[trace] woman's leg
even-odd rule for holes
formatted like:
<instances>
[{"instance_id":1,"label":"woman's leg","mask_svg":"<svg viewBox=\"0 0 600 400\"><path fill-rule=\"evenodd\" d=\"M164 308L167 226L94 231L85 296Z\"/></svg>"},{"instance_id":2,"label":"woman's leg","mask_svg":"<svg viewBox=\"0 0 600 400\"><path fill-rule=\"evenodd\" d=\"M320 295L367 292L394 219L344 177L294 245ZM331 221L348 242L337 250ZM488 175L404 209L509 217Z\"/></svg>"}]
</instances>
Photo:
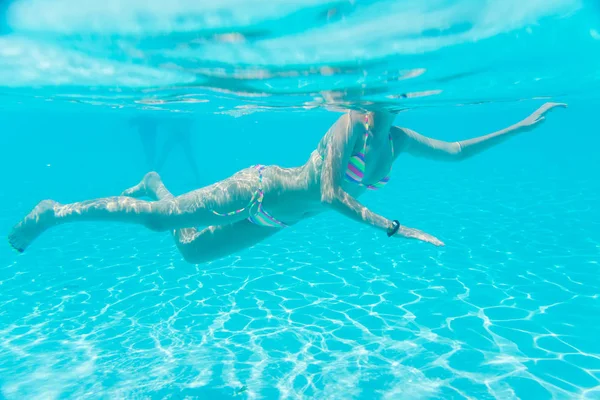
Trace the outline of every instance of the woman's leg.
<instances>
[{"instance_id":1,"label":"woman's leg","mask_svg":"<svg viewBox=\"0 0 600 400\"><path fill-rule=\"evenodd\" d=\"M110 221L140 224L155 231L163 231L194 226L206 226L233 223L247 218L246 212L226 216L216 215L212 210L221 213L242 209L248 205L253 197L259 184L256 170L247 168L232 177L213 185L176 197L171 196L162 200L151 202L124 196L117 196L63 205L51 200L42 201L19 223L12 230L8 238L10 245L22 253L33 240L50 227L64 223L86 221Z\"/></svg>"},{"instance_id":2,"label":"woman's leg","mask_svg":"<svg viewBox=\"0 0 600 400\"><path fill-rule=\"evenodd\" d=\"M244 220L229 224L212 226L202 230L195 228L187 228L177 229L172 232L176 245L185 260L191 263L199 263L206 262L229 255L252 246L280 231L280 229L258 226L245 219ZM141 197L147 197L153 200L162 200L169 199L174 197L165 186L157 173L151 172L146 175L139 184L123 192L124 196Z\"/></svg>"},{"instance_id":3,"label":"woman's leg","mask_svg":"<svg viewBox=\"0 0 600 400\"><path fill-rule=\"evenodd\" d=\"M244 220L229 224L214 226L210 226L200 231L195 228L187 228L176 230L173 234L176 244L184 259L188 262L195 264L207 262L227 256L250 247L281 231L281 229L256 225L245 219Z\"/></svg>"}]
</instances>

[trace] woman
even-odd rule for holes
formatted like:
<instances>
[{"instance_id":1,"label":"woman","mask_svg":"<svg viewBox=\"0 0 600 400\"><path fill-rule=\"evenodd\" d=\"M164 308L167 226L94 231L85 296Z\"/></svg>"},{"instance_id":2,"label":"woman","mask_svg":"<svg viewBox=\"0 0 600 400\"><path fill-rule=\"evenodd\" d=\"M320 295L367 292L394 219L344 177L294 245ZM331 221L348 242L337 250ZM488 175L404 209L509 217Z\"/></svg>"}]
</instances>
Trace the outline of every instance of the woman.
<instances>
[{"instance_id":1,"label":"woman","mask_svg":"<svg viewBox=\"0 0 600 400\"><path fill-rule=\"evenodd\" d=\"M225 180L179 196L173 196L166 188L156 173L148 173L141 182L118 196L63 205L51 200L43 201L13 229L8 238L11 246L22 253L33 240L48 228L63 223L81 221L114 221L141 224L155 231L171 231L182 255L190 263L201 263L225 256L254 245L279 231L304 219L332 209L350 218L378 229L390 237L418 239L438 246L444 245L440 240L422 231L404 226L397 221L376 214L356 200L364 191L381 189L388 181L393 162L402 153L438 160L457 161L471 157L517 134L530 130L541 122L547 112L564 104L546 103L527 118L505 129L473 139L457 142L445 142L425 137L409 129L392 126L395 115L381 111L364 113L353 111L340 117L329 130L303 166L292 168L258 165L242 170ZM142 197L148 197L155 201L138 200ZM192 227L206 227L201 230Z\"/></svg>"}]
</instances>

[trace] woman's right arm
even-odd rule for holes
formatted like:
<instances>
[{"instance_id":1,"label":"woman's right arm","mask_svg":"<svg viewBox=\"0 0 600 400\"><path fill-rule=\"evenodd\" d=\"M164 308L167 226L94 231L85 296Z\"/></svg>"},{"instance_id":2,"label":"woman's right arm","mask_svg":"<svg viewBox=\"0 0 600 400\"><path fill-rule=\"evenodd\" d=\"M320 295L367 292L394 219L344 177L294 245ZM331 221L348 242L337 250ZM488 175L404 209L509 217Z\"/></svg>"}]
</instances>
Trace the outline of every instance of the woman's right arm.
<instances>
[{"instance_id":1,"label":"woman's right arm","mask_svg":"<svg viewBox=\"0 0 600 400\"><path fill-rule=\"evenodd\" d=\"M343 189L342 182L348 162L357 141L365 133L365 128L360 119L363 115L350 113L341 117L332 127L331 138L327 147L321 180L321 200L337 211L356 221L364 223L386 232L392 227L393 221L371 211ZM421 231L400 225L395 235L407 238L412 238L422 240L439 246L444 244L438 239Z\"/></svg>"}]
</instances>

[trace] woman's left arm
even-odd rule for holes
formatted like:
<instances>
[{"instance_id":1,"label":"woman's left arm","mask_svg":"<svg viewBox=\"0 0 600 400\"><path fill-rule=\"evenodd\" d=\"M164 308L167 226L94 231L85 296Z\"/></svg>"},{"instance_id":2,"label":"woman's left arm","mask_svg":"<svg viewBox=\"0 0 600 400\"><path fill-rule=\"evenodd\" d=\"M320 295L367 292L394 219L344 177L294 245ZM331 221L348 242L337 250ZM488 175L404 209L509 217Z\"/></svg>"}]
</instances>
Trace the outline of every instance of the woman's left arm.
<instances>
[{"instance_id":1,"label":"woman's left arm","mask_svg":"<svg viewBox=\"0 0 600 400\"><path fill-rule=\"evenodd\" d=\"M546 103L525 119L504 129L482 136L472 139L454 142L448 142L429 138L407 128L391 127L391 132L395 148L400 149L395 153L398 154L404 151L412 155L442 161L460 161L469 158L503 142L512 137L521 133L529 131L539 126L545 119L545 114L551 110L558 107L566 107L566 104L556 103Z\"/></svg>"}]
</instances>

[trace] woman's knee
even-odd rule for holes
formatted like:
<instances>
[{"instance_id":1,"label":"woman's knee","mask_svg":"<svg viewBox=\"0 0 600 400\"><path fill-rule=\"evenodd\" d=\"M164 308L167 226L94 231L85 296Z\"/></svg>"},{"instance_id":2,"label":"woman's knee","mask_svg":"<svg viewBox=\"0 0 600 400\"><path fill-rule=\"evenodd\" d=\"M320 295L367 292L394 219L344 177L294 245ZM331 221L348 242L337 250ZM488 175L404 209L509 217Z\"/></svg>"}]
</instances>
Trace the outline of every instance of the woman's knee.
<instances>
[{"instance_id":1,"label":"woman's knee","mask_svg":"<svg viewBox=\"0 0 600 400\"><path fill-rule=\"evenodd\" d=\"M209 252L199 252L196 246L186 243L177 242L177 247L181 255L185 261L191 264L198 264L209 261L212 259Z\"/></svg>"},{"instance_id":2,"label":"woman's knee","mask_svg":"<svg viewBox=\"0 0 600 400\"><path fill-rule=\"evenodd\" d=\"M144 220L144 226L152 231L157 232L164 232L169 229L167 229L166 225L159 216L153 215L148 215Z\"/></svg>"},{"instance_id":3,"label":"woman's knee","mask_svg":"<svg viewBox=\"0 0 600 400\"><path fill-rule=\"evenodd\" d=\"M162 232L178 228L180 224L177 223L182 216L176 201L172 199L164 199L166 200L161 200L150 203L150 210L146 214L144 218L144 224L147 228L158 232Z\"/></svg>"}]
</instances>

